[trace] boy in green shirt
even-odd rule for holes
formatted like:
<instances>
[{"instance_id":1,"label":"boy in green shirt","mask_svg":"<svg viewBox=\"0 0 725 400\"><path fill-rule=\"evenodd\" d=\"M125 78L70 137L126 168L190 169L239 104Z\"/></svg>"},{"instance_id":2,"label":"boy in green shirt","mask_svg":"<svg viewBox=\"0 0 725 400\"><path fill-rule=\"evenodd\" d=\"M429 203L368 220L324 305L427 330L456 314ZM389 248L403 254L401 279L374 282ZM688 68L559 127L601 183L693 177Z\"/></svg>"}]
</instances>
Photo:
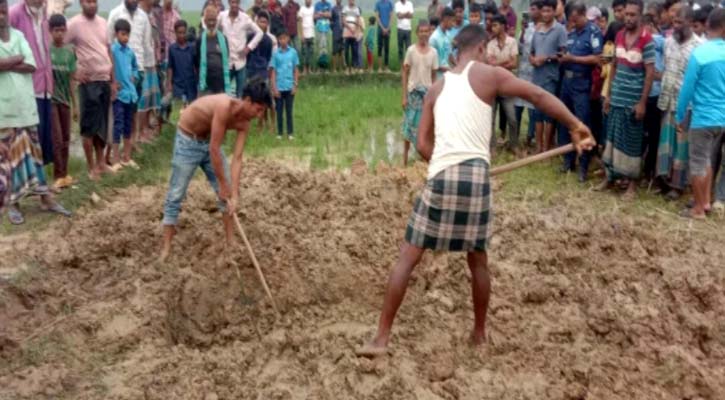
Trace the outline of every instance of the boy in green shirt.
<instances>
[{"instance_id":1,"label":"boy in green shirt","mask_svg":"<svg viewBox=\"0 0 725 400\"><path fill-rule=\"evenodd\" d=\"M368 72L372 72L373 68L373 54L375 41L376 29L376 19L373 15L369 19L369 26L367 29L365 36L365 44L367 56L367 62Z\"/></svg>"},{"instance_id":2,"label":"boy in green shirt","mask_svg":"<svg viewBox=\"0 0 725 400\"><path fill-rule=\"evenodd\" d=\"M55 14L50 17L48 22L53 44L50 50L54 83L54 91L52 97L52 128L54 180L53 189L58 190L68 187L73 184L73 178L67 172L69 154L71 119L71 106L73 110L73 119L78 121L78 108L75 101L73 79L76 68L76 57L72 46L63 44L66 31L66 21L63 15Z\"/></svg>"}]
</instances>

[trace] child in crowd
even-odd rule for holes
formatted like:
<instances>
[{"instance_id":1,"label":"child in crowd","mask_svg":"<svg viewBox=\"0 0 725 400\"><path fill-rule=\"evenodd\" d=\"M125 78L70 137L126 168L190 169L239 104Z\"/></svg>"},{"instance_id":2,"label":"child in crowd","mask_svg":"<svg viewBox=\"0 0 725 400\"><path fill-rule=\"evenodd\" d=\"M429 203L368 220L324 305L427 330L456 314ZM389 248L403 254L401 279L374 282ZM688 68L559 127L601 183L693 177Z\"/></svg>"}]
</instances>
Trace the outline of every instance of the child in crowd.
<instances>
[{"instance_id":1,"label":"child in crowd","mask_svg":"<svg viewBox=\"0 0 725 400\"><path fill-rule=\"evenodd\" d=\"M135 107L138 100L138 95L135 84L139 78L138 65L134 53L128 46L131 27L130 23L124 19L118 19L114 26L116 40L111 47L114 67L114 74L118 87L118 92L113 103L113 139L111 149L112 154L111 169L117 171L123 166L129 166L135 169L140 168L131 158L131 150L133 146L131 136ZM119 155L119 146L122 136L124 141L123 156Z\"/></svg>"},{"instance_id":2,"label":"child in crowd","mask_svg":"<svg viewBox=\"0 0 725 400\"><path fill-rule=\"evenodd\" d=\"M168 55L167 86L167 92L173 93L173 97L182 100L184 108L196 99L197 95L197 73L194 63L194 49L192 45L187 42L188 35L187 32L188 26L186 21L182 20L178 20L174 26L176 38L176 42L170 46Z\"/></svg>"},{"instance_id":3,"label":"child in crowd","mask_svg":"<svg viewBox=\"0 0 725 400\"><path fill-rule=\"evenodd\" d=\"M375 38L377 30L376 23L376 18L372 15L369 19L369 26L367 29L365 36L365 43L367 59L367 66L368 72L373 72L373 54L375 43Z\"/></svg>"},{"instance_id":4,"label":"child in crowd","mask_svg":"<svg viewBox=\"0 0 725 400\"><path fill-rule=\"evenodd\" d=\"M315 25L314 20L314 8L312 4L312 0L305 0L305 4L300 9L298 13L298 19L301 23L303 39L302 48L302 63L304 70L304 74L309 74L311 68L314 52Z\"/></svg>"},{"instance_id":5,"label":"child in crowd","mask_svg":"<svg viewBox=\"0 0 725 400\"><path fill-rule=\"evenodd\" d=\"M67 30L65 16L56 14L51 16L48 22L52 40L50 51L53 72L54 90L52 97L52 123L54 184L52 188L56 191L73 185L74 179L67 172L69 153L71 122L71 108L73 111L73 119L78 121L78 109L75 97L75 88L73 84L74 75L76 68L76 58L74 50L71 45L64 45L65 35Z\"/></svg>"},{"instance_id":6,"label":"child in crowd","mask_svg":"<svg viewBox=\"0 0 725 400\"><path fill-rule=\"evenodd\" d=\"M272 55L277 46L277 40L269 31L269 13L262 11L257 14L256 21L259 28L265 33L255 49L248 53L246 67L248 81L255 80L262 80L268 83L269 77L269 67ZM272 127L273 114L274 110L265 109L264 114L260 121L261 123L260 128L265 131L268 126ZM251 42L254 34L250 34L247 43Z\"/></svg>"},{"instance_id":7,"label":"child in crowd","mask_svg":"<svg viewBox=\"0 0 725 400\"><path fill-rule=\"evenodd\" d=\"M418 128L423 108L423 100L429 89L435 81L438 68L438 55L436 50L429 45L431 29L427 20L421 20L417 27L417 38L418 42L407 49L402 70L402 82L403 86L402 105L404 110L403 133L405 138L403 158L403 164L407 167L409 150L411 143L416 149Z\"/></svg>"},{"instance_id":8,"label":"child in crowd","mask_svg":"<svg viewBox=\"0 0 725 400\"><path fill-rule=\"evenodd\" d=\"M270 65L270 78L272 90L276 104L277 129L278 139L282 139L283 131L283 112L286 116L287 134L289 140L293 140L293 110L294 98L297 88L299 76L298 66L299 62L298 54L294 48L289 47L290 38L286 32L282 32L279 37L279 47L274 51Z\"/></svg>"}]
</instances>

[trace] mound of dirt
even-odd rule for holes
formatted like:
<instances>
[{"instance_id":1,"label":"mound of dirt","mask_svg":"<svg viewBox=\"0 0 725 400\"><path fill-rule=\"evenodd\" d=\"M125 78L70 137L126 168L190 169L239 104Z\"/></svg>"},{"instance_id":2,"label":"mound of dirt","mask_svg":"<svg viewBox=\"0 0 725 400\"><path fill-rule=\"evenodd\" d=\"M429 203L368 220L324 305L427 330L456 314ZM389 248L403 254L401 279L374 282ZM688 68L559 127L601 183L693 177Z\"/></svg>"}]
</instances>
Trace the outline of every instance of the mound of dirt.
<instances>
[{"instance_id":1,"label":"mound of dirt","mask_svg":"<svg viewBox=\"0 0 725 400\"><path fill-rule=\"evenodd\" d=\"M495 239L489 256L493 282L487 344L479 349L469 348L465 339L472 324L469 277L463 254L427 254L415 274L395 327L392 357L375 360L355 358L352 350L373 334L390 266L394 263L412 202L423 183L424 171L420 166L404 171L381 167L374 176L357 167L353 174L298 171L271 162L251 161L244 170L240 218L283 315L277 319L264 294L248 255L239 246L225 247L216 202L205 181L193 182L185 204L172 258L165 264L156 263L164 187L130 188L36 235L19 237L3 257L3 272L15 267L16 273L0 280L0 398L25 399L488 399L720 399L725 391L725 279L723 239L656 214L647 220L611 212L592 212L585 203L559 198L547 203L560 205L532 209L532 203L496 203Z\"/></svg>"}]
</instances>

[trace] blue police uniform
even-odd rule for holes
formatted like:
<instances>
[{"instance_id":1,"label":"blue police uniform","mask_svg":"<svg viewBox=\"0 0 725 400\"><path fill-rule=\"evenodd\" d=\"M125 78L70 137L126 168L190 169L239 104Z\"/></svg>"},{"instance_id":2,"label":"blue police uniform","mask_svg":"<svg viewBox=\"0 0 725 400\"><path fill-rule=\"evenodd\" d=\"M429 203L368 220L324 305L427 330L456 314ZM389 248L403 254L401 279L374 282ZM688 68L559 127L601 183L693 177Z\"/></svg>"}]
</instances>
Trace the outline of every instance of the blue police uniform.
<instances>
[{"instance_id":1,"label":"blue police uniform","mask_svg":"<svg viewBox=\"0 0 725 400\"><path fill-rule=\"evenodd\" d=\"M586 125L590 125L590 96L593 65L589 65L573 63L565 63L563 67L563 75L561 95L562 102ZM567 48L568 53L573 56L583 56L598 55L602 53L603 37L600 29L589 21L586 26L579 30L575 29L568 33ZM558 141L560 146L571 142L568 128L560 125ZM580 157L580 175L585 177L591 156L588 152ZM576 153L572 152L564 156L564 169L574 170L576 157Z\"/></svg>"}]
</instances>

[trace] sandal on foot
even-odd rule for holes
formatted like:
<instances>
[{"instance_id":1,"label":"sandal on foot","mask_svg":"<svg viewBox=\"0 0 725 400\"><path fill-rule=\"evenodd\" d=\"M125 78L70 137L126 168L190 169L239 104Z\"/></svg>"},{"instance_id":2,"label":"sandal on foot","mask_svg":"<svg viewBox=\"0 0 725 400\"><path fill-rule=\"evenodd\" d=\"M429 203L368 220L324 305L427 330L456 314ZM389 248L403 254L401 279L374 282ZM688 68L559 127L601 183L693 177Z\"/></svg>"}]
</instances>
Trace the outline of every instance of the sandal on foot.
<instances>
[{"instance_id":1,"label":"sandal on foot","mask_svg":"<svg viewBox=\"0 0 725 400\"><path fill-rule=\"evenodd\" d=\"M10 207L8 210L8 218L11 224L16 225L20 225L24 223L25 221L23 216L21 212L15 207Z\"/></svg>"},{"instance_id":2,"label":"sandal on foot","mask_svg":"<svg viewBox=\"0 0 725 400\"><path fill-rule=\"evenodd\" d=\"M44 211L52 213L56 213L62 215L66 217L71 217L72 213L57 202L53 202L52 204L48 206L44 205L41 205L41 209Z\"/></svg>"},{"instance_id":3,"label":"sandal on foot","mask_svg":"<svg viewBox=\"0 0 725 400\"><path fill-rule=\"evenodd\" d=\"M704 220L706 219L706 215L698 215L694 214L692 209L690 208L685 208L679 213L680 217L687 218L695 220Z\"/></svg>"}]
</instances>

